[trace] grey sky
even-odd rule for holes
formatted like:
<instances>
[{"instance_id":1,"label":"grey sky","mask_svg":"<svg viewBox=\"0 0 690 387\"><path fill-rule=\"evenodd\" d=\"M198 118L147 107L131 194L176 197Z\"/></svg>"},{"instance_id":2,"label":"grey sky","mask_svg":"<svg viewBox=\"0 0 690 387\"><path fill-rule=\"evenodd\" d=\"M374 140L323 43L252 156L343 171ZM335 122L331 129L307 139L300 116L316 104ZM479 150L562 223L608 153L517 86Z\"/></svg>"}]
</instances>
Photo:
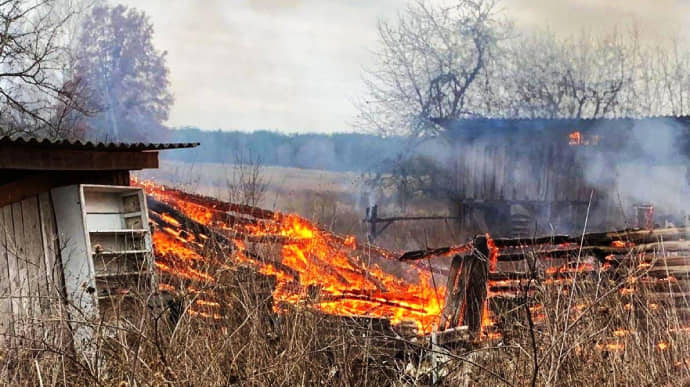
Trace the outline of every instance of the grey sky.
<instances>
[{"instance_id":1,"label":"grey sky","mask_svg":"<svg viewBox=\"0 0 690 387\"><path fill-rule=\"evenodd\" d=\"M138 8L149 14L154 25L156 47L167 52L175 101L168 124L172 126L192 125L207 129L274 129L290 132L302 131L319 132L349 131L356 112L352 102L362 95L361 69L374 61L370 52L377 45L376 26L378 18L391 19L406 4L404 0L120 0L124 4ZM690 13L689 0L504 0L503 7L521 29L548 26L556 32L576 33L594 26L608 28L633 20L656 36L673 29L686 32Z\"/></svg>"}]
</instances>

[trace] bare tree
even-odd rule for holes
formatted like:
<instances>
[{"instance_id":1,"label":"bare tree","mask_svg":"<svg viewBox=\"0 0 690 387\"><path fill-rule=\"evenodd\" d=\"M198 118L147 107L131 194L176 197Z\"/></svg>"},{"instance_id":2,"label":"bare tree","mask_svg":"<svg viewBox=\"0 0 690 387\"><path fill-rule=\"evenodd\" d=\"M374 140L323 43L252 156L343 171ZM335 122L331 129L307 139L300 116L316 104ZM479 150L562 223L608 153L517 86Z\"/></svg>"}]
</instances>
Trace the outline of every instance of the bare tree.
<instances>
[{"instance_id":1,"label":"bare tree","mask_svg":"<svg viewBox=\"0 0 690 387\"><path fill-rule=\"evenodd\" d=\"M239 149L235 151L236 158L233 165L228 166L226 172L227 191L228 201L235 203L253 206L259 206L266 193L268 186L268 182L264 174L264 168L263 161L260 155L256 155L249 150L243 150Z\"/></svg>"},{"instance_id":2,"label":"bare tree","mask_svg":"<svg viewBox=\"0 0 690 387\"><path fill-rule=\"evenodd\" d=\"M603 38L595 38L585 35L576 40L559 39L553 34L547 31L540 31L531 36L517 40L509 49L509 53L503 67L507 70L502 78L495 81L494 85L501 85L508 90L507 96L509 100L504 104L509 107L500 115L506 117L579 118L595 118L616 115L621 105L621 95L627 87L631 86L633 71L630 60L631 53L621 37L616 34Z\"/></svg>"},{"instance_id":3,"label":"bare tree","mask_svg":"<svg viewBox=\"0 0 690 387\"><path fill-rule=\"evenodd\" d=\"M81 88L78 83L65 81L66 51L61 40L63 29L68 20L73 17L76 11L68 8L68 4L54 0L9 0L0 2L0 71L0 134L38 134L54 137L74 134L73 127L66 118L74 111L87 111L80 96Z\"/></svg>"},{"instance_id":4,"label":"bare tree","mask_svg":"<svg viewBox=\"0 0 690 387\"><path fill-rule=\"evenodd\" d=\"M485 75L483 71L492 61L500 43L508 37L511 27L500 16L495 0L459 0L456 5L449 7L439 7L420 1L408 7L395 25L384 23L379 24L379 34L382 46L378 52L378 68L368 72L365 80L368 90L368 97L360 105L362 124L374 128L383 133L404 133L418 135L436 131L438 120L466 117L475 114L475 107L482 104L481 95L473 90Z\"/></svg>"}]
</instances>

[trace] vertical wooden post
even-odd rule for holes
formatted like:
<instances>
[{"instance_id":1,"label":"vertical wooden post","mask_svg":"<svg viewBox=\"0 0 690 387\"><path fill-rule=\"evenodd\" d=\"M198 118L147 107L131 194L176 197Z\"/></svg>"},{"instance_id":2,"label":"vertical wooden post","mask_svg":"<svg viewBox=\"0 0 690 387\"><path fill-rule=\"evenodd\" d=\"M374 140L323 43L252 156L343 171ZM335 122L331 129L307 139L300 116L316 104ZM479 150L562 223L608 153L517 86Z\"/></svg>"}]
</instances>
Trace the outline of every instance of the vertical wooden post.
<instances>
[{"instance_id":1,"label":"vertical wooden post","mask_svg":"<svg viewBox=\"0 0 690 387\"><path fill-rule=\"evenodd\" d=\"M472 254L468 256L455 256L451 266L448 279L446 300L440 323L440 329L444 330L456 327L460 325L467 325L470 332L476 335L480 334L483 314L483 308L487 295L488 268L489 252L487 237L482 235L474 237Z\"/></svg>"},{"instance_id":2,"label":"vertical wooden post","mask_svg":"<svg viewBox=\"0 0 690 387\"><path fill-rule=\"evenodd\" d=\"M462 303L464 299L465 288L461 280L462 276L460 274L465 264L466 256L456 255L453 259L450 269L447 284L447 289L446 298L441 316L439 328L441 331L455 327L462 311Z\"/></svg>"},{"instance_id":3,"label":"vertical wooden post","mask_svg":"<svg viewBox=\"0 0 690 387\"><path fill-rule=\"evenodd\" d=\"M487 296L487 286L489 267L489 250L487 237L484 235L479 235L474 238L473 245L472 266L469 271L466 291L463 324L468 326L470 332L474 334L479 334L481 329L484 307Z\"/></svg>"},{"instance_id":4,"label":"vertical wooden post","mask_svg":"<svg viewBox=\"0 0 690 387\"><path fill-rule=\"evenodd\" d=\"M371 207L367 207L366 217L365 221L368 223L368 239L370 243L374 242L377 236L377 229L376 225L378 216L377 213L377 206L376 204Z\"/></svg>"}]
</instances>

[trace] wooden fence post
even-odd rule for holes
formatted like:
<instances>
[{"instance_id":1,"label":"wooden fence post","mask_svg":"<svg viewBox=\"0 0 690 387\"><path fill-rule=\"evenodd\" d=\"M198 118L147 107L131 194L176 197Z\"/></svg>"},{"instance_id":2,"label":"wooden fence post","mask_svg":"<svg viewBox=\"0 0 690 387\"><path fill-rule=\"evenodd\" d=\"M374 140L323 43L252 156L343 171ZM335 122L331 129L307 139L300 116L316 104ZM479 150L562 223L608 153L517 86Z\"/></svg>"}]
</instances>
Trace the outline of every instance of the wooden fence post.
<instances>
[{"instance_id":1,"label":"wooden fence post","mask_svg":"<svg viewBox=\"0 0 690 387\"><path fill-rule=\"evenodd\" d=\"M458 255L454 257L449 273L445 306L441 317L440 326L441 330L453 328L462 324L468 326L470 333L477 335L480 333L483 314L483 306L487 296L488 266L489 251L487 237L483 235L477 235L473 241L472 254L464 256Z\"/></svg>"},{"instance_id":2,"label":"wooden fence post","mask_svg":"<svg viewBox=\"0 0 690 387\"><path fill-rule=\"evenodd\" d=\"M490 253L488 245L488 241L486 235L479 235L474 238L473 245L473 252L470 258L472 259L472 266L469 272L466 291L463 324L468 326L470 332L474 334L479 334L481 329L484 307L487 296L487 287L489 267L489 257Z\"/></svg>"}]
</instances>

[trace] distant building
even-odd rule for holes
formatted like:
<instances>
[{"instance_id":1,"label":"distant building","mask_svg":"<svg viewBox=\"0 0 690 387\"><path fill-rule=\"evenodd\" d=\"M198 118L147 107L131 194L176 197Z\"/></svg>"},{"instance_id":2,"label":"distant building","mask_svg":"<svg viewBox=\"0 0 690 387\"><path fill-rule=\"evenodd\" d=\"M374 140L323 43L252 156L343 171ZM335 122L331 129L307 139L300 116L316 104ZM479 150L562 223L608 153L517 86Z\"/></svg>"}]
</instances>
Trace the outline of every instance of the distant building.
<instances>
[{"instance_id":1,"label":"distant building","mask_svg":"<svg viewBox=\"0 0 690 387\"><path fill-rule=\"evenodd\" d=\"M588 230L633 226L639 221L634 207L653 205L655 212L654 222L684 222L690 203L686 198L688 191L688 156L690 149L690 117L654 117L635 119L477 119L438 121L439 125L447 130L446 137L453 155L450 159L451 179L448 183L464 229L473 232L490 232L497 235L521 235L582 232L589 205Z\"/></svg>"}]
</instances>

